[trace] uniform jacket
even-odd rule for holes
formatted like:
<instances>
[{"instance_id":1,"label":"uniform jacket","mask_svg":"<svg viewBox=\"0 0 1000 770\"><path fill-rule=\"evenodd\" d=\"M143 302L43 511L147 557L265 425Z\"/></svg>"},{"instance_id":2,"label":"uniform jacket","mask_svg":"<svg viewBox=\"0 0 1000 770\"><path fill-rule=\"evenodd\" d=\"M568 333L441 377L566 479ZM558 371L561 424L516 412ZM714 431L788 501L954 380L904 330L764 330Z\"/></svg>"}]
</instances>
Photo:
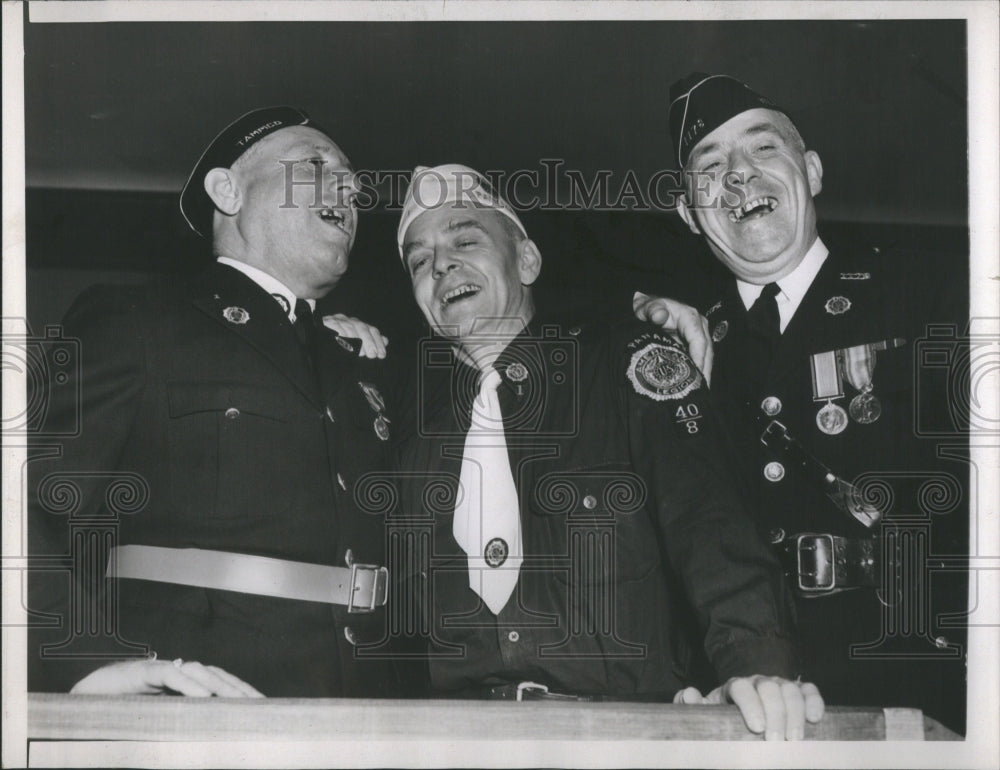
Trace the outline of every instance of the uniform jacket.
<instances>
[{"instance_id":1,"label":"uniform jacket","mask_svg":"<svg viewBox=\"0 0 1000 770\"><path fill-rule=\"evenodd\" d=\"M452 536L452 520L466 432L478 374L456 359L444 341L427 339L421 348L422 373L400 445L401 506L399 516L389 516L390 542L400 542L398 574L408 578L397 610L401 629L406 620L430 639L430 680L439 692L474 693L481 687L531 680L565 693L668 698L687 681L691 641L703 644L719 678L752 673L794 676L796 671L779 571L769 552L756 538L735 494L715 409L699 372L670 338L634 322L603 328L536 322L509 345L495 364L503 379L498 391L513 474L519 495L525 557L515 594L496 617L469 588L465 556Z\"/></svg>"},{"instance_id":2,"label":"uniform jacket","mask_svg":"<svg viewBox=\"0 0 1000 770\"><path fill-rule=\"evenodd\" d=\"M776 543L800 533L827 533L856 538L906 534L920 575L906 604L867 589L796 601L805 676L818 683L829 704L917 706L959 730L964 719L964 635L960 627L966 604L965 573L946 569L949 560L967 553L968 517L966 441L961 426L961 347L965 327L961 270L912 255L833 248L781 337L768 367L761 367L748 335L747 313L732 279L705 310L716 343L712 388L737 439L745 488L763 539ZM841 434L823 433L816 415L828 401L814 399L811 356L885 340L894 341L886 350L876 351L872 391L881 403L881 417L867 425L850 418ZM882 524L868 529L834 504L820 485L810 482L786 456L761 444L761 434L771 419L779 421L800 444L834 474L853 483L865 500L883 511ZM845 377L842 396L833 400L846 411L858 391ZM957 613L950 623L941 615ZM939 456L937 447L952 444Z\"/></svg>"},{"instance_id":3,"label":"uniform jacket","mask_svg":"<svg viewBox=\"0 0 1000 770\"><path fill-rule=\"evenodd\" d=\"M319 357L323 386L319 384L280 304L240 272L216 263L195 281L166 289L100 287L82 294L65 319L64 337L80 340L80 390L50 388L52 423L81 421L77 435L56 442L57 457L42 456L30 465L31 539L36 565L51 564L55 572L32 572L32 607L58 625L35 628L32 657L30 686L37 690L65 690L106 660L153 650L161 658L181 658L221 666L269 696L379 695L387 692L388 680L380 664L355 660L350 640L382 635L383 613L347 616L346 607L139 580L102 581L106 549L90 555L74 532L105 532L118 544L210 549L343 567L348 550L361 563L384 564L381 520L358 511L352 487L361 474L387 467L386 443L372 426L378 412L359 383L379 387L379 366L348 350L353 345L324 330ZM81 611L65 597L67 555L73 559L74 590L102 597L118 610L82 613L101 627L79 629Z\"/></svg>"}]
</instances>

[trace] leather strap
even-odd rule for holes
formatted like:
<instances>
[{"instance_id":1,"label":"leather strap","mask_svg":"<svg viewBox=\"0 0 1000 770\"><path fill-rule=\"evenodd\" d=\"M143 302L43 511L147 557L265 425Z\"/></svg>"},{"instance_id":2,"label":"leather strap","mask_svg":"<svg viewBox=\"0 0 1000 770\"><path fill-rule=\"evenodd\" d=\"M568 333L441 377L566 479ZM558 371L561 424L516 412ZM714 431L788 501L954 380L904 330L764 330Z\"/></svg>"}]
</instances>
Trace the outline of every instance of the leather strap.
<instances>
[{"instance_id":1,"label":"leather strap","mask_svg":"<svg viewBox=\"0 0 1000 770\"><path fill-rule=\"evenodd\" d=\"M297 562L259 556L193 548L181 549L142 545L123 545L112 549L106 576L121 579L139 579L297 600L321 602L347 606L350 612L369 612L385 604L387 596L388 573L385 566L354 564L346 568Z\"/></svg>"}]
</instances>

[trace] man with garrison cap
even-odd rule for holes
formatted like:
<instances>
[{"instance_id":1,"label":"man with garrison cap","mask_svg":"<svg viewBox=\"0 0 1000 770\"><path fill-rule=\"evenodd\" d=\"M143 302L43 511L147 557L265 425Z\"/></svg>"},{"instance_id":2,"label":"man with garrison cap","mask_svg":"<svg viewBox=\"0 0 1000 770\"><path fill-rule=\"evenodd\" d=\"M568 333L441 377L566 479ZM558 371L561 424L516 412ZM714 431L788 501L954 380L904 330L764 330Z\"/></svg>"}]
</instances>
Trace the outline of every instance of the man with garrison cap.
<instances>
[{"instance_id":1,"label":"man with garrison cap","mask_svg":"<svg viewBox=\"0 0 1000 770\"><path fill-rule=\"evenodd\" d=\"M966 576L945 566L968 552L967 466L960 444L935 454L938 441L916 432L929 413L948 414L948 394L930 387L919 364L921 339L939 337L948 353L964 330L968 307L962 271L933 254L883 252L859 244L826 242L819 237L814 197L822 190L823 167L816 152L807 148L790 114L733 77L696 73L672 86L669 120L675 158L686 175L686 190L677 212L733 276L704 304L715 344L713 389L736 440L758 530L784 564L788 584L796 596L797 623L805 677L817 683L831 704L918 707L953 729L964 732ZM651 317L658 302L636 300L639 318ZM924 386L917 404L915 386ZM965 382L956 369L953 382Z\"/></svg>"},{"instance_id":2,"label":"man with garrison cap","mask_svg":"<svg viewBox=\"0 0 1000 770\"><path fill-rule=\"evenodd\" d=\"M466 166L450 165L415 170L398 227L398 247L418 305L435 335L421 342L418 396L399 416L400 505L386 520L401 563L390 566L403 588L391 610L400 627L410 623L423 638L432 688L440 695L459 698L671 701L690 679L691 643L704 647L722 684L709 699L738 703L749 728L773 739L802 738L805 721L820 720L824 702L812 684L798 684L779 564L758 539L735 494L716 410L701 373L671 336L631 319L608 327L549 317L536 303L531 288L542 267L542 256L512 208L494 193L485 178Z\"/></svg>"},{"instance_id":3,"label":"man with garrison cap","mask_svg":"<svg viewBox=\"0 0 1000 770\"><path fill-rule=\"evenodd\" d=\"M153 288L98 287L83 293L66 316L64 335L81 341L79 404L54 388L48 406L55 425L82 419L76 436L63 440L60 455L31 462L30 536L36 564L30 587L33 625L29 686L34 690L85 693L177 693L204 697L389 695L391 680L383 663L356 657L355 646L383 636L386 587L382 520L359 512L352 490L363 473L386 468L392 420L383 397L382 362L358 357L358 344L312 322L312 308L344 275L357 224L353 171L344 153L304 112L285 106L248 112L217 135L195 166L180 197L181 212L194 230L211 241L215 260L202 274L179 284Z\"/></svg>"}]
</instances>

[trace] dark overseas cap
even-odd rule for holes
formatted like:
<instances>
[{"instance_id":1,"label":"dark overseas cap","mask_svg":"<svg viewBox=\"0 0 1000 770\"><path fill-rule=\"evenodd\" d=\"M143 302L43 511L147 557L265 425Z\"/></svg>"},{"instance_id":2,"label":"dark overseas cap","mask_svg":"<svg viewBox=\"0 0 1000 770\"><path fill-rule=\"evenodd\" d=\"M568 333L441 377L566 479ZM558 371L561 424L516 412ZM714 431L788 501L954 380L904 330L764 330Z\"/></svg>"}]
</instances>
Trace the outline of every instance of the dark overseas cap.
<instances>
[{"instance_id":1,"label":"dark overseas cap","mask_svg":"<svg viewBox=\"0 0 1000 770\"><path fill-rule=\"evenodd\" d=\"M676 82L671 86L668 122L679 167L683 169L692 150L702 138L735 116L748 110L759 108L770 109L785 113L785 111L741 81L728 75L712 75L696 72Z\"/></svg>"},{"instance_id":2,"label":"dark overseas cap","mask_svg":"<svg viewBox=\"0 0 1000 770\"><path fill-rule=\"evenodd\" d=\"M275 106L257 109L244 114L226 127L215 137L201 156L192 171L181 193L179 202L182 215L193 230L204 237L211 234L214 205L204 188L204 178L212 168L229 168L253 145L265 137L283 128L305 125L326 133L322 128L312 122L305 111L289 106Z\"/></svg>"}]
</instances>

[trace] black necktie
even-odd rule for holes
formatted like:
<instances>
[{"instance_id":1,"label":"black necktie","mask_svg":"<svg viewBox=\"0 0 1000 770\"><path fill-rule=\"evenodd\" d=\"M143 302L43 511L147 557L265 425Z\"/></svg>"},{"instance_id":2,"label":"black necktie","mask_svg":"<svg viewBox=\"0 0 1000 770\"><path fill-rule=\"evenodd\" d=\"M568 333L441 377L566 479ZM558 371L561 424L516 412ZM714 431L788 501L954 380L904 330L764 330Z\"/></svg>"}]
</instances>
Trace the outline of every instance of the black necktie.
<instances>
[{"instance_id":1,"label":"black necktie","mask_svg":"<svg viewBox=\"0 0 1000 770\"><path fill-rule=\"evenodd\" d=\"M293 324L293 328L302 346L308 362L313 371L317 371L319 332L315 325L312 310L307 301L303 299L296 299L295 312L296 318Z\"/></svg>"},{"instance_id":2,"label":"black necktie","mask_svg":"<svg viewBox=\"0 0 1000 770\"><path fill-rule=\"evenodd\" d=\"M748 312L750 330L773 344L780 336L780 316L776 300L776 296L781 290L777 283L772 282L764 286L761 293Z\"/></svg>"}]
</instances>

